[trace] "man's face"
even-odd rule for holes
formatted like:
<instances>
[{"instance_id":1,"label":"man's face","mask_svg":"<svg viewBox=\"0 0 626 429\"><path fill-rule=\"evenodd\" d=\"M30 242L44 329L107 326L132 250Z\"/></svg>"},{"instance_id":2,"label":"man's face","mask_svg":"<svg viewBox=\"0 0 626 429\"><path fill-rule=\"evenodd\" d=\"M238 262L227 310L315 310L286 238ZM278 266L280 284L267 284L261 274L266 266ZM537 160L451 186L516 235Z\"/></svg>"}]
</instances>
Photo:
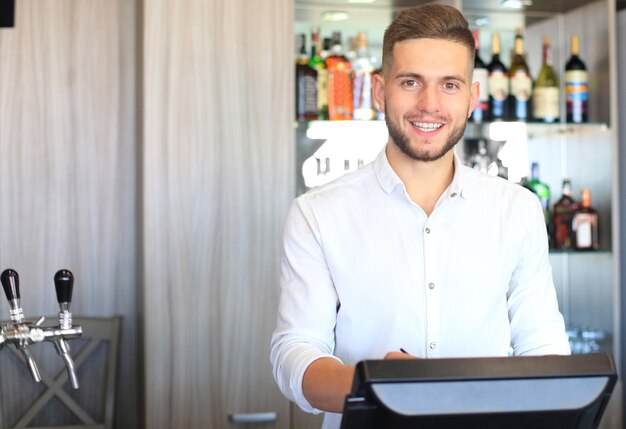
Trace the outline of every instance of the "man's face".
<instances>
[{"instance_id":1,"label":"man's face","mask_svg":"<svg viewBox=\"0 0 626 429\"><path fill-rule=\"evenodd\" d=\"M467 48L458 43L439 39L411 39L396 44L393 51L393 65L384 77L379 76L375 78L374 94L381 109L384 113L391 140L410 158L423 161L432 161L441 158L462 138L467 120L476 103L478 96L478 85L470 83L473 61Z\"/></svg>"}]
</instances>

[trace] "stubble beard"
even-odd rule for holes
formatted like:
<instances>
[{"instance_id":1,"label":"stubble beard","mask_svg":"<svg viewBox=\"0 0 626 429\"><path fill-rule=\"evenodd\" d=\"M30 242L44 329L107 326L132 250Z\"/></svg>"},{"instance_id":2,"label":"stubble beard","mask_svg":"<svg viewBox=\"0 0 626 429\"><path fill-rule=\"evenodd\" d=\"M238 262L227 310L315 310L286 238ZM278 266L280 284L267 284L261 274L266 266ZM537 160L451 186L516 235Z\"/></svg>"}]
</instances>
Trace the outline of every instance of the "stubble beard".
<instances>
[{"instance_id":1,"label":"stubble beard","mask_svg":"<svg viewBox=\"0 0 626 429\"><path fill-rule=\"evenodd\" d=\"M385 121L388 129L389 135L394 144L406 155L414 160L428 162L436 161L448 153L460 140L464 134L466 126L465 121L462 126L454 128L445 143L438 152L431 153L426 149L422 149L419 147L412 147L410 138L398 127L390 120L388 115L385 115Z\"/></svg>"}]
</instances>

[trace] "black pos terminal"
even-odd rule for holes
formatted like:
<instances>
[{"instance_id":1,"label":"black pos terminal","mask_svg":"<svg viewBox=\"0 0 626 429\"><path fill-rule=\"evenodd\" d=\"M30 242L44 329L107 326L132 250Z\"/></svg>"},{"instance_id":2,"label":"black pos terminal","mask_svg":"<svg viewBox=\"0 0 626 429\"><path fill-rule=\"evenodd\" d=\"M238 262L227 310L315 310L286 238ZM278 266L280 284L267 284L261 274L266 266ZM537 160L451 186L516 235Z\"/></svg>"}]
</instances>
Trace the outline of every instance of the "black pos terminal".
<instances>
[{"instance_id":1,"label":"black pos terminal","mask_svg":"<svg viewBox=\"0 0 626 429\"><path fill-rule=\"evenodd\" d=\"M617 373L611 356L606 354L590 354L586 355L480 358L463 358L412 360L368 360L357 363L352 390L346 399L341 429L552 429L586 429L598 426L617 379Z\"/></svg>"}]
</instances>

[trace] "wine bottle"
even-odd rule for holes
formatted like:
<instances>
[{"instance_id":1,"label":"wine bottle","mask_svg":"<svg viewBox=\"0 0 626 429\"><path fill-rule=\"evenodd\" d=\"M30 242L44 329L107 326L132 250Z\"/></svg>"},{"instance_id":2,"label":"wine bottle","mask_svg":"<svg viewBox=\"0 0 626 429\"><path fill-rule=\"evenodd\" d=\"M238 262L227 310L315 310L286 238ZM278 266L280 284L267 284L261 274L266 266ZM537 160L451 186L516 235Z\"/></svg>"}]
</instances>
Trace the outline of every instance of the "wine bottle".
<instances>
[{"instance_id":1,"label":"wine bottle","mask_svg":"<svg viewBox=\"0 0 626 429\"><path fill-rule=\"evenodd\" d=\"M513 57L509 71L510 79L510 91L509 100L511 116L513 120L525 121L529 119L532 90L532 80L529 68L526 61L524 51L522 31L518 29L515 40Z\"/></svg>"},{"instance_id":2,"label":"wine bottle","mask_svg":"<svg viewBox=\"0 0 626 429\"><path fill-rule=\"evenodd\" d=\"M323 120L328 118L328 101L327 94L328 90L327 85L327 72L325 62L320 55L321 51L321 43L318 27L313 27L311 37L311 56L307 64L312 68L317 71L317 107L318 119Z\"/></svg>"},{"instance_id":3,"label":"wine bottle","mask_svg":"<svg viewBox=\"0 0 626 429\"><path fill-rule=\"evenodd\" d=\"M543 41L543 59L541 68L535 84L533 95L533 115L536 120L543 122L553 122L558 121L560 116L559 99L559 83L557 75L551 64L551 50L549 38L544 36Z\"/></svg>"},{"instance_id":4,"label":"wine bottle","mask_svg":"<svg viewBox=\"0 0 626 429\"><path fill-rule=\"evenodd\" d=\"M351 63L343 54L343 48L341 42L341 34L334 31L332 39L332 51L326 60L326 65L328 73L328 115L330 120L351 120L353 117L353 96L351 76Z\"/></svg>"},{"instance_id":5,"label":"wine bottle","mask_svg":"<svg viewBox=\"0 0 626 429\"><path fill-rule=\"evenodd\" d=\"M486 64L484 63L479 54L480 43L478 30L473 30L472 32L474 37L475 45L475 54L473 74L473 81L479 83L479 89L480 91L477 104L470 117L470 121L476 123L481 123L487 119L489 102L488 72Z\"/></svg>"},{"instance_id":6,"label":"wine bottle","mask_svg":"<svg viewBox=\"0 0 626 429\"><path fill-rule=\"evenodd\" d=\"M553 248L562 250L569 249L573 249L574 245L572 233L572 223L575 211L579 208L577 202L572 198L571 183L569 179L563 179L562 186L562 196L554 205L552 213L552 236L551 243Z\"/></svg>"},{"instance_id":7,"label":"wine bottle","mask_svg":"<svg viewBox=\"0 0 626 429\"><path fill-rule=\"evenodd\" d=\"M308 65L309 59L306 51L305 34L300 34L298 38L299 54L296 61L296 80L295 84L296 106L296 120L312 120L317 119L317 72Z\"/></svg>"},{"instance_id":8,"label":"wine bottle","mask_svg":"<svg viewBox=\"0 0 626 429\"><path fill-rule=\"evenodd\" d=\"M570 123L583 123L588 121L588 73L585 65L579 56L579 37L574 34L571 38L571 56L567 62L565 68L566 115L566 121Z\"/></svg>"},{"instance_id":9,"label":"wine bottle","mask_svg":"<svg viewBox=\"0 0 626 429\"><path fill-rule=\"evenodd\" d=\"M489 119L493 121L496 120L504 120L508 119L507 99L509 90L509 78L507 69L500 59L500 37L499 33L494 33L492 37L492 59L488 66L489 105Z\"/></svg>"},{"instance_id":10,"label":"wine bottle","mask_svg":"<svg viewBox=\"0 0 626 429\"><path fill-rule=\"evenodd\" d=\"M374 119L375 113L372 104L372 73L374 69L369 55L367 38L365 32L358 32L356 42L356 56L352 63L353 77L353 116L355 120L370 120Z\"/></svg>"},{"instance_id":11,"label":"wine bottle","mask_svg":"<svg viewBox=\"0 0 626 429\"><path fill-rule=\"evenodd\" d=\"M572 222L572 228L576 250L596 250L600 248L598 230L599 222L598 213L591 205L591 193L589 189L582 189L580 205L574 214Z\"/></svg>"}]
</instances>

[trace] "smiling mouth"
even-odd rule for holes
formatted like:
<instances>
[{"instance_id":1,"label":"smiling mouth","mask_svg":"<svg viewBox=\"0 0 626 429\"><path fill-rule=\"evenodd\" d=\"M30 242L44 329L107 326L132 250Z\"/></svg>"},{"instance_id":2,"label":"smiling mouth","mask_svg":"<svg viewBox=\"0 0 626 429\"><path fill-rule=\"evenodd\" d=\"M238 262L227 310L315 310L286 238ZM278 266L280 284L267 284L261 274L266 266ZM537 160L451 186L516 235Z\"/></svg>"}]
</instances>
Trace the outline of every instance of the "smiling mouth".
<instances>
[{"instance_id":1,"label":"smiling mouth","mask_svg":"<svg viewBox=\"0 0 626 429\"><path fill-rule=\"evenodd\" d=\"M423 132L433 132L439 129L444 125L440 123L436 123L414 122L410 122L414 127Z\"/></svg>"}]
</instances>

